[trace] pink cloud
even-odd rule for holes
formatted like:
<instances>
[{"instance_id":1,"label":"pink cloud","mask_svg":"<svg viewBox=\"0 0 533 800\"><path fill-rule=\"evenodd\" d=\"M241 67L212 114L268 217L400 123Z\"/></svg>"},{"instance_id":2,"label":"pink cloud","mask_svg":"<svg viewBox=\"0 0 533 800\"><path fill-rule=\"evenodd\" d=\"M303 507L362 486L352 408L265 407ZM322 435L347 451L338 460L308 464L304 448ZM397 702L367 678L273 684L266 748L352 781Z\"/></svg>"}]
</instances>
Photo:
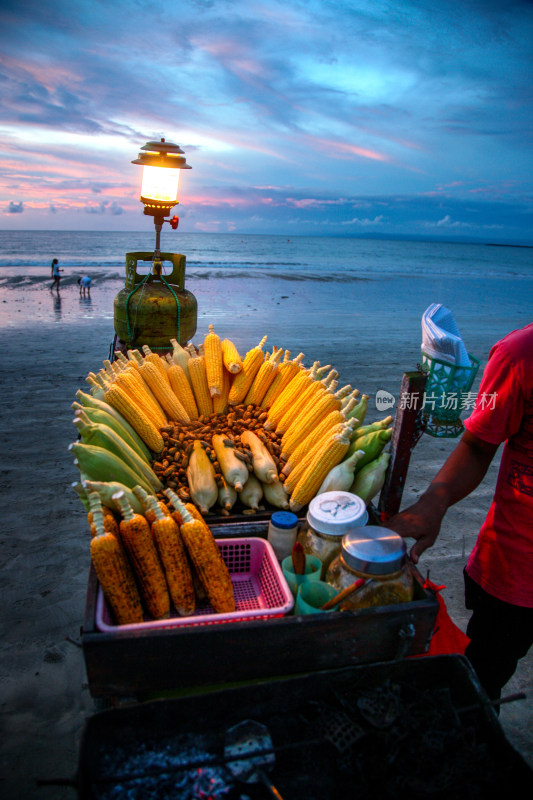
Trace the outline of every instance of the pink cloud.
<instances>
[{"instance_id":1,"label":"pink cloud","mask_svg":"<svg viewBox=\"0 0 533 800\"><path fill-rule=\"evenodd\" d=\"M343 158L347 158L354 156L379 161L386 162L390 162L390 157L383 153L363 147L333 139L330 140L312 136L307 136L306 139L315 149L327 149L327 154Z\"/></svg>"}]
</instances>

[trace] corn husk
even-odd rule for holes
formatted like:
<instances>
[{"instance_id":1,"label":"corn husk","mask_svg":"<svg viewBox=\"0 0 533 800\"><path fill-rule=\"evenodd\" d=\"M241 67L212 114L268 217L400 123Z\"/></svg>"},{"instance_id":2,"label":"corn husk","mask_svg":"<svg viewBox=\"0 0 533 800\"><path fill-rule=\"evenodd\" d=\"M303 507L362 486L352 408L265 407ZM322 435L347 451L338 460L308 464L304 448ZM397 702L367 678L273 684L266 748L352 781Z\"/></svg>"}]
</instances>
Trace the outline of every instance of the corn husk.
<instances>
[{"instance_id":1,"label":"corn husk","mask_svg":"<svg viewBox=\"0 0 533 800\"><path fill-rule=\"evenodd\" d=\"M386 472L390 458L390 453L387 452L380 455L361 469L356 475L354 480L350 488L351 493L357 495L368 505L381 490L384 484Z\"/></svg>"}]
</instances>

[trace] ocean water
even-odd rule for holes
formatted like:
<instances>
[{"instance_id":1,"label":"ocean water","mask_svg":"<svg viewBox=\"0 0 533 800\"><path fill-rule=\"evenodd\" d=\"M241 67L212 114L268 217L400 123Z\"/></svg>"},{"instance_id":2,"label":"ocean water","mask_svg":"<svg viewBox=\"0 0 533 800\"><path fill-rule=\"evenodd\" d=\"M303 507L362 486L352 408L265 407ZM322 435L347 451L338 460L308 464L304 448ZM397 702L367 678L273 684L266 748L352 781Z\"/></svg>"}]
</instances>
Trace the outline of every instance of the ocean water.
<instances>
[{"instance_id":1,"label":"ocean water","mask_svg":"<svg viewBox=\"0 0 533 800\"><path fill-rule=\"evenodd\" d=\"M294 237L289 239L284 236L189 233L182 233L164 229L161 238L161 251L184 253L187 258L187 274L194 278L275 277L287 280L343 281L390 276L409 277L444 275L459 278L533 278L533 248L444 242L400 241L331 237ZM52 258L57 257L65 270L92 272L123 273L126 252L153 251L155 236L151 229L142 232L0 231L0 280L14 276L47 274Z\"/></svg>"},{"instance_id":2,"label":"ocean water","mask_svg":"<svg viewBox=\"0 0 533 800\"><path fill-rule=\"evenodd\" d=\"M414 369L420 359L421 316L430 303L442 303L453 312L468 351L485 362L492 344L508 332L533 321L533 248L414 241L251 235L190 234L166 230L162 234L161 251L180 252L186 255L186 286L198 300L198 337L203 337L212 321L221 335L231 337L245 351L267 333L269 342L330 364L340 365L349 374L363 372L366 385L380 383L380 378L394 362L401 378L401 369ZM23 324L72 326L69 335L75 335L74 326L84 326L82 337L102 329L107 342L113 335L113 298L124 285L126 252L152 252L156 240L149 228L143 234L106 232L0 232L0 326L6 333ZM50 261L57 256L63 271L60 296L50 291ZM80 298L76 279L85 272L94 278L90 298Z\"/></svg>"}]
</instances>

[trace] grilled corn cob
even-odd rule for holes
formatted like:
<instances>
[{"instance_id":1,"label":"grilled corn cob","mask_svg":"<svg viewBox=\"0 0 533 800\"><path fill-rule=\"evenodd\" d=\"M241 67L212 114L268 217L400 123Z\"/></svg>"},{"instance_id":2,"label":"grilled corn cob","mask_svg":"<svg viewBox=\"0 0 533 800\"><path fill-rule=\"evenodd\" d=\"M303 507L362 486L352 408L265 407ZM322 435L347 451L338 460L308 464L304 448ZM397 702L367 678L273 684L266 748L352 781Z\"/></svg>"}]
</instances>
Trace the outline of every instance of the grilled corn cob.
<instances>
[{"instance_id":1,"label":"grilled corn cob","mask_svg":"<svg viewBox=\"0 0 533 800\"><path fill-rule=\"evenodd\" d=\"M119 507L122 518L119 526L121 538L138 581L141 594L147 609L154 619L162 619L170 617L170 599L164 573L148 523L144 516L135 514L123 494L119 492L113 498Z\"/></svg>"},{"instance_id":2,"label":"grilled corn cob","mask_svg":"<svg viewBox=\"0 0 533 800\"><path fill-rule=\"evenodd\" d=\"M96 532L91 541L90 547L91 559L99 582L118 625L137 623L144 621L141 602L132 571L121 543L115 534L105 530L99 498L97 494L90 492L89 497L92 519Z\"/></svg>"},{"instance_id":3,"label":"grilled corn cob","mask_svg":"<svg viewBox=\"0 0 533 800\"><path fill-rule=\"evenodd\" d=\"M214 610L219 613L226 613L235 611L235 601L231 576L213 536L205 522L195 519L188 509L181 502L173 492L165 489L165 493L174 507L180 514L183 520L181 527L181 533L190 558L195 568L197 575Z\"/></svg>"},{"instance_id":4,"label":"grilled corn cob","mask_svg":"<svg viewBox=\"0 0 533 800\"><path fill-rule=\"evenodd\" d=\"M171 599L175 609L179 614L184 616L191 615L195 609L195 597L193 581L187 555L178 524L169 514L162 511L161 504L154 498L149 496L139 487L134 487L134 492L145 507L145 511L150 512L152 518L151 530L165 575Z\"/></svg>"}]
</instances>

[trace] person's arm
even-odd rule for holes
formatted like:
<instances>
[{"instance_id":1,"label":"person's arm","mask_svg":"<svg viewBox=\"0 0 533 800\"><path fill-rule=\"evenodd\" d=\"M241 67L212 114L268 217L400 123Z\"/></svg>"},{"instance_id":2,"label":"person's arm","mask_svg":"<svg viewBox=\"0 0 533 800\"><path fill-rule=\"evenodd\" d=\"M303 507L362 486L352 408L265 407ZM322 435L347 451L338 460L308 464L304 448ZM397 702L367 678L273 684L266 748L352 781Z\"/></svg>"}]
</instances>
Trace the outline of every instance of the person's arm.
<instances>
[{"instance_id":1,"label":"person's arm","mask_svg":"<svg viewBox=\"0 0 533 800\"><path fill-rule=\"evenodd\" d=\"M438 536L443 518L449 507L469 495L481 483L498 448L498 444L491 444L466 431L459 442L427 489L416 503L387 521L386 525L404 537L410 537L416 540L410 552L411 559L416 565L421 554L435 543Z\"/></svg>"}]
</instances>

